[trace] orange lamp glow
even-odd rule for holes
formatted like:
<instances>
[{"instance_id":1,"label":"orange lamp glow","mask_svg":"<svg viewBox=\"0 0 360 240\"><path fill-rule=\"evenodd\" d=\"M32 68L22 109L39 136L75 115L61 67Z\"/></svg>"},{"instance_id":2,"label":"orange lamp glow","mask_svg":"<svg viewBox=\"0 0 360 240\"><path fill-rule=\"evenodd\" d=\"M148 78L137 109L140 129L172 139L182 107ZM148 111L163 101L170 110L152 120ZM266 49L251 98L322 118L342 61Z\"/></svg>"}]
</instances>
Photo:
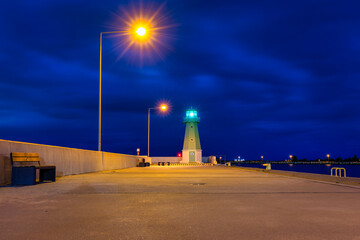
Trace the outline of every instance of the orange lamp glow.
<instances>
[{"instance_id":1,"label":"orange lamp glow","mask_svg":"<svg viewBox=\"0 0 360 240\"><path fill-rule=\"evenodd\" d=\"M161 112L162 111L166 111L168 107L166 106L168 105L162 104L160 107Z\"/></svg>"},{"instance_id":2,"label":"orange lamp glow","mask_svg":"<svg viewBox=\"0 0 360 240\"><path fill-rule=\"evenodd\" d=\"M144 36L146 33L146 29L143 27L139 27L136 31L136 33L140 36Z\"/></svg>"},{"instance_id":3,"label":"orange lamp glow","mask_svg":"<svg viewBox=\"0 0 360 240\"><path fill-rule=\"evenodd\" d=\"M120 8L120 12L114 14L114 22L110 25L117 33L118 38L115 44L116 49L120 50L119 59L127 53L141 60L140 63L142 66L143 60L150 60L150 64L155 59L154 56L157 55L162 59L165 57L164 53L170 48L169 43L173 40L171 28L175 28L176 24L170 23L170 15L165 9L165 2L157 7L151 3L143 5L140 0L140 5L130 4L129 9Z\"/></svg>"},{"instance_id":4,"label":"orange lamp glow","mask_svg":"<svg viewBox=\"0 0 360 240\"><path fill-rule=\"evenodd\" d=\"M178 157L181 157L181 153L178 153Z\"/></svg>"}]
</instances>

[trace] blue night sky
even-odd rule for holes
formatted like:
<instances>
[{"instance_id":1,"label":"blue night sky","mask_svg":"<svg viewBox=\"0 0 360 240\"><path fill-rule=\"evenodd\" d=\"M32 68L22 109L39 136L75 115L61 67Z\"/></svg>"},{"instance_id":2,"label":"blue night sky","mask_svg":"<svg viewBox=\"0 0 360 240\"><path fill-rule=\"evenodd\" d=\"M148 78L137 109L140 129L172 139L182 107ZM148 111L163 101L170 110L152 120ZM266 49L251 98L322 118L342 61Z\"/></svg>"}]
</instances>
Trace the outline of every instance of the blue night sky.
<instances>
[{"instance_id":1,"label":"blue night sky","mask_svg":"<svg viewBox=\"0 0 360 240\"><path fill-rule=\"evenodd\" d=\"M359 1L305 0L284 1L280 0L264 1L249 0L229 1L172 0L167 2L163 11L167 14L166 22L178 25L169 29L171 50L162 50L163 57L137 65L128 53L119 59L119 51L114 49L116 39L112 37L103 37L103 151L136 154L136 148L141 148L141 153L146 155L147 141L147 108L152 107L162 99L170 101L172 106L171 114L160 116L152 112L151 155L174 156L182 149L185 126L182 121L185 109L191 106L198 109L201 120L199 131L204 156L221 154L231 158L239 155L246 159L259 159L262 154L266 160L282 160L293 154L300 158L324 158L328 152L333 157L347 157L356 154L360 155L360 5ZM120 7L127 8L130 2L109 0L98 1L84 0L19 0L2 2L0 9L0 74L0 139L30 142L97 150L99 49L99 32L112 30L109 25ZM151 0L152 6L158 6L163 2Z\"/></svg>"}]
</instances>

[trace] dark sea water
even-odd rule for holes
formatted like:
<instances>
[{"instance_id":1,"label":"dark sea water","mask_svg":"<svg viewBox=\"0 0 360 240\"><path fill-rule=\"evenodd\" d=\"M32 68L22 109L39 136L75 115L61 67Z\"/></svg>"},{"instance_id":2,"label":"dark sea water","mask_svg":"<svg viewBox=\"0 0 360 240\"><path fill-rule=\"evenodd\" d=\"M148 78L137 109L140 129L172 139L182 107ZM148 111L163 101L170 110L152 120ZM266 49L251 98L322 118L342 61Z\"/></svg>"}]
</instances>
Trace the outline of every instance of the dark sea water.
<instances>
[{"instance_id":1,"label":"dark sea water","mask_svg":"<svg viewBox=\"0 0 360 240\"><path fill-rule=\"evenodd\" d=\"M336 167L345 168L347 177L356 177L360 178L360 165L342 164L271 164L271 169L276 170L278 170L300 172L312 173L319 174L331 175L331 168ZM259 168L265 169L265 166L262 166L262 164L251 164L237 163L236 166L244 167Z\"/></svg>"}]
</instances>

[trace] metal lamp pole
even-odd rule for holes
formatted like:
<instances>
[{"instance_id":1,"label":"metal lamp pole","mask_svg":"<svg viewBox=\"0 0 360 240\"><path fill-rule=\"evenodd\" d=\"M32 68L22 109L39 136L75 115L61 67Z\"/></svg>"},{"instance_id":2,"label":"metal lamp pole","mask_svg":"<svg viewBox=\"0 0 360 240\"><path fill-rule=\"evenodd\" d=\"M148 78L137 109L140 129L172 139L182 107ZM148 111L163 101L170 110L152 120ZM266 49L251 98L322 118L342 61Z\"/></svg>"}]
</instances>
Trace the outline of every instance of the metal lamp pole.
<instances>
[{"instance_id":1,"label":"metal lamp pole","mask_svg":"<svg viewBox=\"0 0 360 240\"><path fill-rule=\"evenodd\" d=\"M100 35L100 54L99 73L99 118L98 137L98 151L101 151L101 129L102 123L101 125L102 115L102 101L101 103L102 97L102 38L103 34L111 34L120 33L124 33L127 31L113 31L109 32L101 32Z\"/></svg>"},{"instance_id":2,"label":"metal lamp pole","mask_svg":"<svg viewBox=\"0 0 360 240\"><path fill-rule=\"evenodd\" d=\"M167 111L168 107L166 104L162 104L161 106L153 108L148 108L148 150L147 157L149 157L150 147L150 111L153 109L160 109L160 111Z\"/></svg>"},{"instance_id":3,"label":"metal lamp pole","mask_svg":"<svg viewBox=\"0 0 360 240\"><path fill-rule=\"evenodd\" d=\"M149 157L150 145L150 110L153 109L157 109L155 108L148 108L148 148L147 157Z\"/></svg>"}]
</instances>

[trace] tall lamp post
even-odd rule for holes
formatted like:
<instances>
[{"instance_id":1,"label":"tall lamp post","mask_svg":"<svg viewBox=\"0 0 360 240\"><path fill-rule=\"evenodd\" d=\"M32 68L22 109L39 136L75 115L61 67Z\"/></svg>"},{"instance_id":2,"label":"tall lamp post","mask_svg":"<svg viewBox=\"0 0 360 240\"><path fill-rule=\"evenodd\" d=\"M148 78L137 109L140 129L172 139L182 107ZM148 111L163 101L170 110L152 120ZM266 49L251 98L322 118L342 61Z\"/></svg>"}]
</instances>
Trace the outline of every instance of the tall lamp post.
<instances>
[{"instance_id":1,"label":"tall lamp post","mask_svg":"<svg viewBox=\"0 0 360 240\"><path fill-rule=\"evenodd\" d=\"M102 125L102 79L102 40L103 34L119 34L130 33L127 31L111 31L109 32L101 32L100 35L100 53L99 72L99 117L98 136L98 151L101 151L101 141L102 129L101 131ZM135 33L140 37L144 36L146 33L146 29L143 27L138 27Z\"/></svg>"},{"instance_id":2,"label":"tall lamp post","mask_svg":"<svg viewBox=\"0 0 360 240\"><path fill-rule=\"evenodd\" d=\"M152 108L148 108L148 148L147 157L149 157L150 147L150 111L154 109L158 109L163 112L167 111L168 110L168 106L165 104L161 104L160 106Z\"/></svg>"}]
</instances>

